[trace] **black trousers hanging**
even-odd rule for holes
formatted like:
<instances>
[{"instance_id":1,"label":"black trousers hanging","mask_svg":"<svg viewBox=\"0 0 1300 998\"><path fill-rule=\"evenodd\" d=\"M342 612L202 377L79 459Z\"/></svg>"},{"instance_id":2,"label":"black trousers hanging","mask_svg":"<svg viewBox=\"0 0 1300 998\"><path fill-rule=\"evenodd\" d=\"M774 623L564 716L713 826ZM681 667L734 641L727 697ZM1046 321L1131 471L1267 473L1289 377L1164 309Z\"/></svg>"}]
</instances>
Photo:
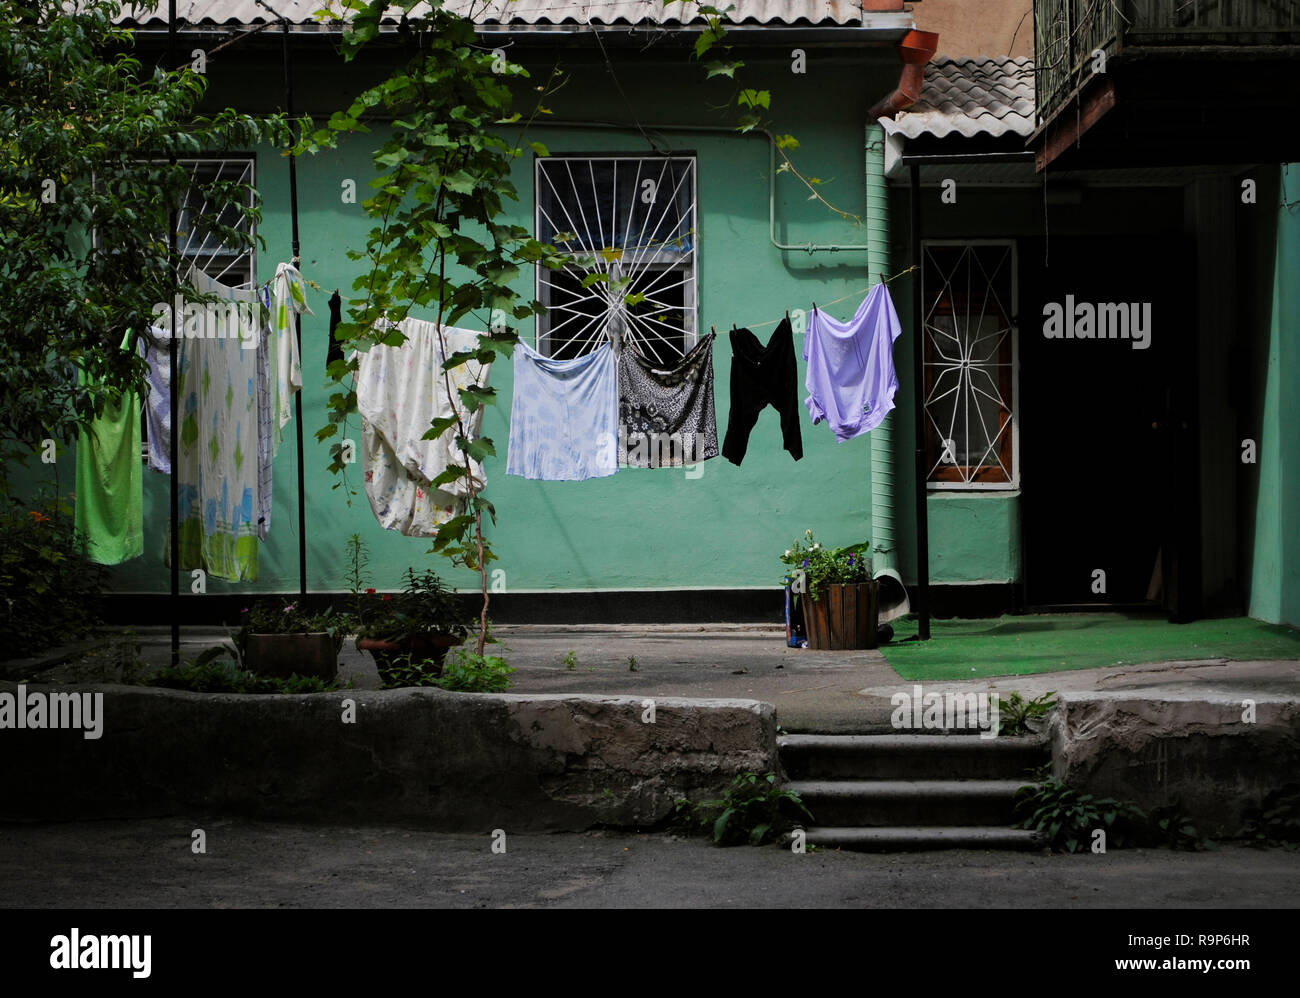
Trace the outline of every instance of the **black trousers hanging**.
<instances>
[{"instance_id":1,"label":"black trousers hanging","mask_svg":"<svg viewBox=\"0 0 1300 998\"><path fill-rule=\"evenodd\" d=\"M763 346L752 331L746 328L731 330L732 360L730 384L731 399L727 430L722 449L723 456L736 465L741 465L747 451L749 436L762 411L770 404L780 415L784 447L796 461L802 459L802 449L797 382L797 364L794 349L792 327L787 317L780 322L767 345Z\"/></svg>"}]
</instances>

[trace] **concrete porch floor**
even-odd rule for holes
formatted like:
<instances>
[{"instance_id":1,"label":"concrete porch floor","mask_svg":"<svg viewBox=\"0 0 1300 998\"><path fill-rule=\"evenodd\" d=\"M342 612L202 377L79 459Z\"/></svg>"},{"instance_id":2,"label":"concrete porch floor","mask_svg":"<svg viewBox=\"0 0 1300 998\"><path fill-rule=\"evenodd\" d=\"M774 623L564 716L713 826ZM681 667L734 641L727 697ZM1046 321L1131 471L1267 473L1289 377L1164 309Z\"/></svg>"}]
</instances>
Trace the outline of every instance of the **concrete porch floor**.
<instances>
[{"instance_id":1,"label":"concrete porch floor","mask_svg":"<svg viewBox=\"0 0 1300 998\"><path fill-rule=\"evenodd\" d=\"M513 625L493 628L498 650L515 669L510 693L595 694L652 697L733 698L761 700L775 705L778 723L788 732L864 733L890 731L891 695L912 689L915 683L901 678L878 651L820 652L786 647L782 628L762 625ZM1300 699L1300 662L1293 660L1239 661L1215 659L1060 671L1046 674L921 682L926 691L995 690L1004 696L1015 690L1030 698L1049 691L1120 691L1152 697L1200 695L1262 696ZM73 659L48 667L41 666L62 653L51 652L42 659L6 665L9 677L52 683L113 682L92 659L75 665ZM380 688L373 661L348 638L340 657L340 678L360 689ZM169 648L168 628L135 628L143 660L153 668L167 663ZM181 657L188 658L228 637L221 628L185 628ZM100 647L120 639L120 632L111 632ZM570 669L564 660L572 652L574 666Z\"/></svg>"}]
</instances>

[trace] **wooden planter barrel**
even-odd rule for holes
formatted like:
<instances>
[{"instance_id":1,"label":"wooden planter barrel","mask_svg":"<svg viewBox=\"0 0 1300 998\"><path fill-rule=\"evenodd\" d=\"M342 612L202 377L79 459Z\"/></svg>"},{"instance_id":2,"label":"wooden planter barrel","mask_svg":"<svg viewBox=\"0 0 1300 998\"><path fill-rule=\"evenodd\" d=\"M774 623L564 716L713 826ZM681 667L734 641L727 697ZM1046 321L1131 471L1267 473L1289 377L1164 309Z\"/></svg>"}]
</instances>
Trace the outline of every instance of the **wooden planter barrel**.
<instances>
[{"instance_id":1,"label":"wooden planter barrel","mask_svg":"<svg viewBox=\"0 0 1300 998\"><path fill-rule=\"evenodd\" d=\"M807 596L801 597L810 650L827 650L875 649L878 645L879 581L847 585L830 584L815 601Z\"/></svg>"}]
</instances>

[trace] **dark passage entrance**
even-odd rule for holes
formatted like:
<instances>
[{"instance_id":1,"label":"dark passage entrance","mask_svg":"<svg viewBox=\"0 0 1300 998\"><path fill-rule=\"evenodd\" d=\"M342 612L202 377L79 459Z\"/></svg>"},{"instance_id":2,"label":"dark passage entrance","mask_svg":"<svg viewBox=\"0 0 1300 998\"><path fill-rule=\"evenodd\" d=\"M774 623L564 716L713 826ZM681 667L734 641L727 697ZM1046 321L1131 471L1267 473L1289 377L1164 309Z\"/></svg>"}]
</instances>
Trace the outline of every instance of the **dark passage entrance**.
<instances>
[{"instance_id":1,"label":"dark passage entrance","mask_svg":"<svg viewBox=\"0 0 1300 998\"><path fill-rule=\"evenodd\" d=\"M1023 547L1026 602L1032 606L1144 604L1159 557L1162 561L1163 602L1177 618L1195 612L1178 594L1196 592L1194 558L1198 487L1194 448L1187 445L1195 438L1196 333L1192 315L1194 256L1186 239L1124 236L1101 238L1051 238L1049 266L1044 267L1042 241L1021 242L1020 349ZM1092 333L1127 331L1128 338L1065 338L1073 320L1076 331L1090 319ZM1060 338L1048 338L1043 330L1059 317ZM1058 306L1049 317L1043 313L1048 304Z\"/></svg>"}]
</instances>

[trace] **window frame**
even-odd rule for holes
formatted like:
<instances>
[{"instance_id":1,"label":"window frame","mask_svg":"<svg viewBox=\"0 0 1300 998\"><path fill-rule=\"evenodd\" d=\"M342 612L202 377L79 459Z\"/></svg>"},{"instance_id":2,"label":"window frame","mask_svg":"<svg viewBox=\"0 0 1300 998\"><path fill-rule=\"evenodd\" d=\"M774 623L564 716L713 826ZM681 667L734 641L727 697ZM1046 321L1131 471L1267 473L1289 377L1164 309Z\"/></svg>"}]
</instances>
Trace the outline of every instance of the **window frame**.
<instances>
[{"instance_id":1,"label":"window frame","mask_svg":"<svg viewBox=\"0 0 1300 998\"><path fill-rule=\"evenodd\" d=\"M955 491L1004 492L1020 490L1021 469L1020 454L1019 330L1018 243L1014 238L982 238L978 239L924 239L921 244L922 318L922 360L926 438L924 443L927 472L926 487L928 491ZM1009 267L1010 300L1005 305L1009 328L1010 426L1008 440L998 448L1006 447L1011 461L1007 481L981 481L969 480L985 469L999 469L998 462L976 466L952 465L963 470L960 478L935 478L944 468L935 466L941 451L929 400L937 374L932 379L929 372L936 363L932 358L930 320L933 310L928 298L926 282L930 249L942 247L970 248L992 246L1008 249L1005 266Z\"/></svg>"},{"instance_id":2,"label":"window frame","mask_svg":"<svg viewBox=\"0 0 1300 998\"><path fill-rule=\"evenodd\" d=\"M250 217L249 224L252 242L248 249L237 255L215 253L187 252L187 244L183 244L180 229L186 222L185 208L177 212L177 252L179 259L199 266L200 259L205 261L233 259L232 263L220 271L220 276L200 267L213 280L233 288L251 290L258 286L257 220ZM219 156L198 156L178 158L177 164L191 167L191 176L197 178L197 168L207 165L218 165L218 174L224 165L230 163L246 163L239 176L225 179L234 182L245 182L242 177L247 174L247 185L251 191L257 191L257 154L252 152L234 152ZM233 268L244 274L240 264L242 260L247 260L247 280L232 285L226 277ZM206 238L199 249L206 245Z\"/></svg>"},{"instance_id":3,"label":"window frame","mask_svg":"<svg viewBox=\"0 0 1300 998\"><path fill-rule=\"evenodd\" d=\"M700 250L698 200L698 155L692 151L683 151L664 156L649 156L630 153L592 152L566 152L534 157L534 236L539 239L543 229L543 184L550 184L552 196L558 198L562 191L555 189L552 178L542 179L547 164L578 161L582 163L619 162L685 164L688 174L686 193L688 198L687 229L692 235L691 248L675 260L661 251L655 251L653 258L639 261L642 274L654 271L682 271L682 356L700 341L699 269ZM536 317L534 325L534 348L544 356L551 357L566 344L588 340L580 328L578 335L563 339L553 339L553 330L569 319L552 325L552 292L548 276L558 272L539 264L534 267L535 299L548 307L548 312ZM602 334L608 325L610 312L599 323L590 347L581 352L585 355L608 338ZM568 273L582 275L578 268L565 268ZM551 225L558 225L565 220L551 219ZM645 333L640 333L637 338L645 339ZM588 226L587 236L593 235Z\"/></svg>"}]
</instances>

